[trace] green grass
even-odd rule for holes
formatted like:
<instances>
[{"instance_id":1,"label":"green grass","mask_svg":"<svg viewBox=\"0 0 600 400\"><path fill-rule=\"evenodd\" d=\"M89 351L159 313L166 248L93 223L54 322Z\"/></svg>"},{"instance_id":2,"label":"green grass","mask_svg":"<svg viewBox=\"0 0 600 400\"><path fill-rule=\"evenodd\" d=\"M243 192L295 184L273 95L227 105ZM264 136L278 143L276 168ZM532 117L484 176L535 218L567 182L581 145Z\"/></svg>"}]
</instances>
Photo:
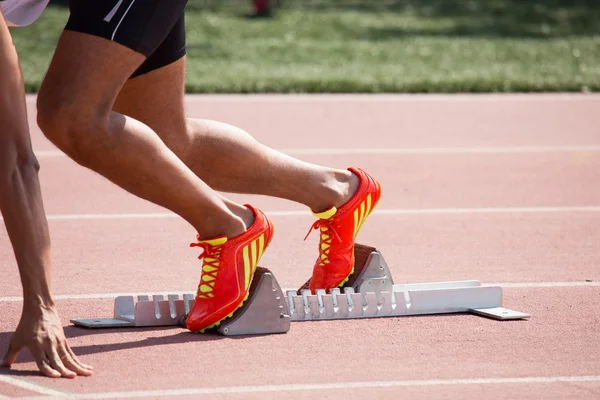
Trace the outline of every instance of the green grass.
<instances>
[{"instance_id":1,"label":"green grass","mask_svg":"<svg viewBox=\"0 0 600 400\"><path fill-rule=\"evenodd\" d=\"M250 1L191 1L187 11L188 53L187 88L189 92L504 92L527 91L600 91L600 3L595 0L469 0L366 0L360 1L328 0L289 0L269 19L252 19L245 16L250 10ZM20 56L28 91L36 91L47 68L54 46L67 17L66 8L52 7L31 27L12 29Z\"/></svg>"}]
</instances>

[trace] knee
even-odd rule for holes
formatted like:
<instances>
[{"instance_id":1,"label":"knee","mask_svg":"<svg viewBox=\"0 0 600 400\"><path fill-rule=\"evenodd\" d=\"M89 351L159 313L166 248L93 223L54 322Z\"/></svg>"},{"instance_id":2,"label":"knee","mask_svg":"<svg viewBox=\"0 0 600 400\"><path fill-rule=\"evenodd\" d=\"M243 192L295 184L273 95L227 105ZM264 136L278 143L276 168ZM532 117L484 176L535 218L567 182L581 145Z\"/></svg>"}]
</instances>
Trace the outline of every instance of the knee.
<instances>
[{"instance_id":1,"label":"knee","mask_svg":"<svg viewBox=\"0 0 600 400\"><path fill-rule=\"evenodd\" d=\"M77 117L77 108L75 104L62 101L55 98L54 96L40 92L37 99L37 123L40 129L46 137L48 139L59 148L69 154L74 151L80 138L77 132L82 128L80 118Z\"/></svg>"},{"instance_id":2,"label":"knee","mask_svg":"<svg viewBox=\"0 0 600 400\"><path fill-rule=\"evenodd\" d=\"M89 157L91 149L95 147L93 142L95 137L93 133L104 126L106 118L101 118L93 106L88 107L84 104L79 104L73 101L61 101L41 92L37 101L37 123L40 129L47 138L62 151L79 164L86 165L86 161Z\"/></svg>"}]
</instances>

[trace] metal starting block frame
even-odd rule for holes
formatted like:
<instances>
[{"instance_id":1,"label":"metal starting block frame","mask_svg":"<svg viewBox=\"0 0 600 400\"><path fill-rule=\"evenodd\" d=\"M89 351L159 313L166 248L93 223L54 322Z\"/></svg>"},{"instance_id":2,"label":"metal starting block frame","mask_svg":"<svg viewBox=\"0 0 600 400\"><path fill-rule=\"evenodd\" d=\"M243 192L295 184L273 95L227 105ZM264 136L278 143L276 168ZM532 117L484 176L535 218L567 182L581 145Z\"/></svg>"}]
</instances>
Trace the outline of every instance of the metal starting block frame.
<instances>
[{"instance_id":1,"label":"metal starting block frame","mask_svg":"<svg viewBox=\"0 0 600 400\"><path fill-rule=\"evenodd\" d=\"M502 308L502 288L498 286L483 286L477 280L405 284L394 284L389 268L381 253L372 247L355 244L355 273L343 288L332 289L329 293L319 288L314 295L308 288L309 281L299 289L283 291L272 272L265 268L258 267L250 289L250 294L245 305L234 313L233 317L221 323L215 331L225 336L283 333L289 332L292 321L313 321L347 319L390 317L456 313L471 313L499 320L528 319L529 314ZM181 295L136 296L120 296L115 299L113 318L87 319L74 319L70 321L75 325L90 328L177 326L185 327L185 318L193 307L195 295L191 293Z\"/></svg>"}]
</instances>

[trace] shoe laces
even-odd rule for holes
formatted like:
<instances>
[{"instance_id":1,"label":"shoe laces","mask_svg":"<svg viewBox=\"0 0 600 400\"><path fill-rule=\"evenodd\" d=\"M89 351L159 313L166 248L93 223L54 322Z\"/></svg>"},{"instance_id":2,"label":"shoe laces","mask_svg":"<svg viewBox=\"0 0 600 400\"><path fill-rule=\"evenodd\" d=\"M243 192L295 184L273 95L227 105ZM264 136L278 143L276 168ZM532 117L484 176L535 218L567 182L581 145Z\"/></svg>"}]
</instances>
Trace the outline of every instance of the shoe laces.
<instances>
[{"instance_id":1,"label":"shoe laces","mask_svg":"<svg viewBox=\"0 0 600 400\"><path fill-rule=\"evenodd\" d=\"M212 245L209 243L200 242L196 243L191 243L189 247L201 247L203 251L198 258L199 259L203 260L202 271L200 282L197 293L197 297L208 298L214 297L213 292L215 285L220 263L220 258L223 247L223 245Z\"/></svg>"},{"instance_id":2,"label":"shoe laces","mask_svg":"<svg viewBox=\"0 0 600 400\"><path fill-rule=\"evenodd\" d=\"M320 219L316 220L310 228L304 240L308 238L312 231L318 229L320 230L319 259L319 265L323 266L329 262L329 254L331 249L332 237L335 237L338 241L342 241L334 226L334 222L333 217L329 219Z\"/></svg>"}]
</instances>

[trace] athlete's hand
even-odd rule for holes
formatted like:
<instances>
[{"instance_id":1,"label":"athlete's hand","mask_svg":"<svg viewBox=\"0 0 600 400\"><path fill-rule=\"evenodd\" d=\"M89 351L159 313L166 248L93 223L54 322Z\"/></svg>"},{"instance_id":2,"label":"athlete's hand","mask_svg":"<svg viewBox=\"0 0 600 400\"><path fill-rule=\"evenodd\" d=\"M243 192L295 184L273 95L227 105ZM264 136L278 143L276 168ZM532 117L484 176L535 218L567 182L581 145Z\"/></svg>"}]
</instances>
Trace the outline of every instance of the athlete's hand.
<instances>
[{"instance_id":1,"label":"athlete's hand","mask_svg":"<svg viewBox=\"0 0 600 400\"><path fill-rule=\"evenodd\" d=\"M54 307L35 306L24 310L19 324L10 342L8 350L1 363L2 367L10 367L14 362L19 352L25 348L29 349L40 371L46 376L57 378L61 377L74 378L78 375L91 376L93 368L80 362L68 345L57 311Z\"/></svg>"}]
</instances>

